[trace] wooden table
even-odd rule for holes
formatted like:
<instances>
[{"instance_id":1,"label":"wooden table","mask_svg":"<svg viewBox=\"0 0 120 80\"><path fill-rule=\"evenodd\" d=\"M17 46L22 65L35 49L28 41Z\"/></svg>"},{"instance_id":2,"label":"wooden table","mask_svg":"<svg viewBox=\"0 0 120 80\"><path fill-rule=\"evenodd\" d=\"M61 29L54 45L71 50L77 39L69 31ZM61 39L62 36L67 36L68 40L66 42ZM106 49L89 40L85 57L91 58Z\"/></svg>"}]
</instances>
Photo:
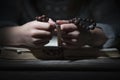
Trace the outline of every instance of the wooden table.
<instances>
[{"instance_id":1,"label":"wooden table","mask_svg":"<svg viewBox=\"0 0 120 80\"><path fill-rule=\"evenodd\" d=\"M76 50L72 50L72 49L65 52L64 51L64 55L60 56L59 54L56 58L56 55L50 55L43 53L43 59L47 59L49 58L50 60L31 59L32 60L22 59L18 59L19 56L23 56L24 53L19 54L17 53L13 50L15 57L14 55L14 60L11 59L12 57L13 59L13 54L11 58L9 58L8 57L4 59L0 59L0 80L120 80L120 56L119 52L113 49L107 50L108 51L104 50L90 49L88 48L87 50L83 48L83 49ZM62 56L62 60L51 60L52 59L60 58L61 59ZM1 55L4 57L3 55L5 55L5 52L4 52L0 54ZM8 49L8 51L7 56L9 53L11 54ZM18 49L19 52L22 49ZM4 51L7 51L3 49L1 49ZM28 52L29 55L29 51L24 51L27 52ZM49 52L52 50L50 49L51 50L47 52ZM6 60L9 59L10 59L12 60Z\"/></svg>"},{"instance_id":2,"label":"wooden table","mask_svg":"<svg viewBox=\"0 0 120 80\"><path fill-rule=\"evenodd\" d=\"M120 80L120 76L119 78L120 72L120 59L112 59L106 58L102 58L100 59L90 59L72 60L0 60L0 80L19 80L17 79L21 80L25 79L30 80L81 80L106 80Z\"/></svg>"}]
</instances>

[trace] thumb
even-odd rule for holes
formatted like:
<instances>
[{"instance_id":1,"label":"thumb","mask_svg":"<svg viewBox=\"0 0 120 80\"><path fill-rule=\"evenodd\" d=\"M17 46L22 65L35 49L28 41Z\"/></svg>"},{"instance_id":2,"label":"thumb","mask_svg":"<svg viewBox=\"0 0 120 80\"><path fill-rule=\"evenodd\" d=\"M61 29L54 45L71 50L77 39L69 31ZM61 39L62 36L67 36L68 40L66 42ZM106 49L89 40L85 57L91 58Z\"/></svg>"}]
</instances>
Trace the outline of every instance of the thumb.
<instances>
[{"instance_id":1,"label":"thumb","mask_svg":"<svg viewBox=\"0 0 120 80\"><path fill-rule=\"evenodd\" d=\"M50 25L51 26L50 29L51 30L55 29L55 23L56 25L55 21L53 21L50 17L48 21L48 22Z\"/></svg>"},{"instance_id":2,"label":"thumb","mask_svg":"<svg viewBox=\"0 0 120 80\"><path fill-rule=\"evenodd\" d=\"M52 24L50 25L55 25L56 24L55 21L54 21L50 18L49 17L48 23Z\"/></svg>"}]
</instances>

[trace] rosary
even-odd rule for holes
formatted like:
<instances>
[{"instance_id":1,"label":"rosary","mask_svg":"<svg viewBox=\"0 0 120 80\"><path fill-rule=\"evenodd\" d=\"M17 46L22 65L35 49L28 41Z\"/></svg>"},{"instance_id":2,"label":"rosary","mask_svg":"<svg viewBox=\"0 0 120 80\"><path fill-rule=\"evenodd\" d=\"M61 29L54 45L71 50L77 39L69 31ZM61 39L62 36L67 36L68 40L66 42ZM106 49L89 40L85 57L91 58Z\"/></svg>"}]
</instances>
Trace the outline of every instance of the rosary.
<instances>
[{"instance_id":1,"label":"rosary","mask_svg":"<svg viewBox=\"0 0 120 80\"><path fill-rule=\"evenodd\" d=\"M88 32L89 30L93 30L96 26L96 24L94 20L92 19L87 19L89 18L84 19L80 18L74 18L67 21L70 23L71 23L75 24L80 32ZM58 45L61 46L62 42L61 40L62 36L61 34L60 25L56 24L55 25L55 26L57 30L57 35ZM45 15L40 16L36 17L36 20L42 22L48 22L49 18Z\"/></svg>"},{"instance_id":2,"label":"rosary","mask_svg":"<svg viewBox=\"0 0 120 80\"><path fill-rule=\"evenodd\" d=\"M89 31L94 29L96 26L96 24L94 20L92 19L87 19L89 18L84 19L80 18L74 18L69 20L68 19L68 23L72 23L75 24L80 32L89 32ZM46 53L46 55L53 56L63 56L62 40L61 29L60 30L60 25L56 23L55 26L57 30L57 37L56 35L57 39L58 46L56 47L47 47L44 49L43 50L44 53ZM40 16L36 17L36 20L42 22L48 22L49 18L45 15Z\"/></svg>"},{"instance_id":3,"label":"rosary","mask_svg":"<svg viewBox=\"0 0 120 80\"><path fill-rule=\"evenodd\" d=\"M92 30L95 28L96 24L94 20L93 19L85 18L86 19L78 18L74 18L67 21L70 23L71 23L75 24L78 28L79 31L83 30L87 31ZM36 20L39 21L44 22L48 22L49 18L45 15L40 16L36 17Z\"/></svg>"}]
</instances>

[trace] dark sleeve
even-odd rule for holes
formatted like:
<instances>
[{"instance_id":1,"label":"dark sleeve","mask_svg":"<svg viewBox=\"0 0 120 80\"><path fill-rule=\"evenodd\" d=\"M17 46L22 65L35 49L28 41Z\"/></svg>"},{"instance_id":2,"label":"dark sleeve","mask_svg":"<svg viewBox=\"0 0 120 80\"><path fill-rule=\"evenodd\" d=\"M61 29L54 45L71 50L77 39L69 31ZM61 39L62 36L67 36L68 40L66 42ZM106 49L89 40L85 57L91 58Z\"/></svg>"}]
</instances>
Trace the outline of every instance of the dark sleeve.
<instances>
[{"instance_id":1,"label":"dark sleeve","mask_svg":"<svg viewBox=\"0 0 120 80\"><path fill-rule=\"evenodd\" d=\"M18 22L16 21L18 21L20 12L19 13L18 5L17 4L18 0L1 0L0 5L0 27L10 26L14 26L17 25Z\"/></svg>"},{"instance_id":2,"label":"dark sleeve","mask_svg":"<svg viewBox=\"0 0 120 80\"><path fill-rule=\"evenodd\" d=\"M102 29L105 34L108 38L108 40L103 46L104 48L109 47L113 47L117 45L117 42L119 42L117 38L119 38L120 34L120 25L119 21L120 21L119 9L116 5L115 0L104 0L98 1L100 0L95 0L95 6L91 7L91 9L93 13L93 15L97 22L98 27Z\"/></svg>"},{"instance_id":3,"label":"dark sleeve","mask_svg":"<svg viewBox=\"0 0 120 80\"><path fill-rule=\"evenodd\" d=\"M111 26L116 33L119 34L119 31L117 30L120 30L120 26L119 28L120 25L119 20L120 22L120 17L119 13L120 15L119 7L117 5L116 0L102 0L98 1L100 0L95 0L95 7L94 5L91 9L93 13L93 15L99 24L100 23L111 25Z\"/></svg>"}]
</instances>

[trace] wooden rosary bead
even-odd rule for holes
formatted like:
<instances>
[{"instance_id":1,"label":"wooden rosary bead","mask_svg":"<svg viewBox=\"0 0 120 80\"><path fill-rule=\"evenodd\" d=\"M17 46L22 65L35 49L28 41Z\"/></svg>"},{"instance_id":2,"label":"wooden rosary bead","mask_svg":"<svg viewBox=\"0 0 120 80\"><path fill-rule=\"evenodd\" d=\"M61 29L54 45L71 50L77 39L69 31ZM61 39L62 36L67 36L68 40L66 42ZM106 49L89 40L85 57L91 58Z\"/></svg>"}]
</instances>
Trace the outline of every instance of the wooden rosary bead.
<instances>
[{"instance_id":1,"label":"wooden rosary bead","mask_svg":"<svg viewBox=\"0 0 120 80\"><path fill-rule=\"evenodd\" d=\"M49 18L45 15L40 16L36 17L36 20L39 21L44 22L48 22Z\"/></svg>"},{"instance_id":2,"label":"wooden rosary bead","mask_svg":"<svg viewBox=\"0 0 120 80\"><path fill-rule=\"evenodd\" d=\"M96 26L96 24L94 20L93 19L85 18L86 19L78 18L74 18L70 20L69 19L69 23L73 23L77 26L80 31L82 30L86 31L93 30Z\"/></svg>"}]
</instances>

